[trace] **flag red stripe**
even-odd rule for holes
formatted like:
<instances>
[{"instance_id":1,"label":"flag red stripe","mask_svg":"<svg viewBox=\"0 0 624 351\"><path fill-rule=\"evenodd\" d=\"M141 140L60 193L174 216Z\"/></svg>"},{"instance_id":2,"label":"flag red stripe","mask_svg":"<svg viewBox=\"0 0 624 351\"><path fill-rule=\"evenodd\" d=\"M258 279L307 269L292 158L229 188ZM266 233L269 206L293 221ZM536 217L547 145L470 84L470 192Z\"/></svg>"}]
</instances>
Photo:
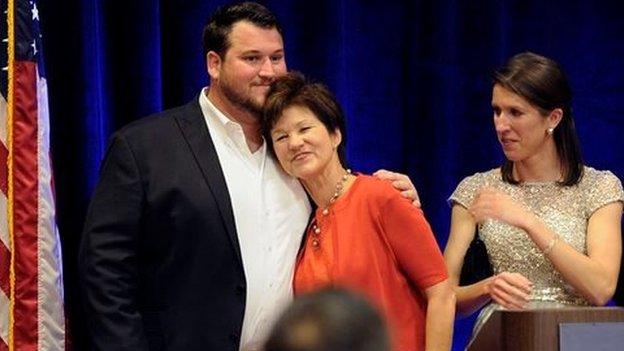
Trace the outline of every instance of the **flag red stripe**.
<instances>
[{"instance_id":1,"label":"flag red stripe","mask_svg":"<svg viewBox=\"0 0 624 351\"><path fill-rule=\"evenodd\" d=\"M14 87L12 141L13 160L12 164L13 176L13 210L14 224L13 235L15 284L14 289L14 321L13 338L15 350L36 351L38 342L38 218L38 165L37 148L38 132L37 99L36 64L32 62L23 62L15 61L14 66Z\"/></svg>"},{"instance_id":2,"label":"flag red stripe","mask_svg":"<svg viewBox=\"0 0 624 351\"><path fill-rule=\"evenodd\" d=\"M2 290L6 296L10 295L9 287L10 273L10 251L7 246L9 243L0 242L0 290ZM5 145L0 142L0 189L4 195L0 195L1 196L7 196L8 187L7 178L8 172L7 165L8 151ZM2 341L0 338L0 351L2 351ZM0 218L4 219L5 214L0 214ZM7 234L7 238L9 233L2 233Z\"/></svg>"},{"instance_id":3,"label":"flag red stripe","mask_svg":"<svg viewBox=\"0 0 624 351\"><path fill-rule=\"evenodd\" d=\"M0 288L8 298L10 294L9 288L10 264L10 251L4 243L0 241Z\"/></svg>"},{"instance_id":4,"label":"flag red stripe","mask_svg":"<svg viewBox=\"0 0 624 351\"><path fill-rule=\"evenodd\" d=\"M3 143L0 143L0 166L0 180L0 189L5 196L7 195L7 178L8 172L6 167L8 155L8 151L6 147Z\"/></svg>"},{"instance_id":5,"label":"flag red stripe","mask_svg":"<svg viewBox=\"0 0 624 351\"><path fill-rule=\"evenodd\" d=\"M6 342L0 338L0 351L7 351L9 350L8 346Z\"/></svg>"}]
</instances>

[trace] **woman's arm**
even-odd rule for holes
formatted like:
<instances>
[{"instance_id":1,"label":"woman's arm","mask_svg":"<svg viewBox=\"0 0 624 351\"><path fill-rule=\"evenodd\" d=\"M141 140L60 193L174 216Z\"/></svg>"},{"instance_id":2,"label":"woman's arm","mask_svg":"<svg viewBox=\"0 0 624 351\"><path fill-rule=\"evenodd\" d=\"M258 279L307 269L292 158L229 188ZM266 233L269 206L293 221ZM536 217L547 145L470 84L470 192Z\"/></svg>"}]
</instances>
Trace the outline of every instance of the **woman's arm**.
<instances>
[{"instance_id":1,"label":"woman's arm","mask_svg":"<svg viewBox=\"0 0 624 351\"><path fill-rule=\"evenodd\" d=\"M447 270L441 252L429 225L424 216L422 210L415 207L408 201L393 194L381 208L380 215L384 236L395 257L396 262L408 281L427 299L426 324L422 326L425 332L427 350L449 350L451 345L456 300L455 295L448 281Z\"/></svg>"},{"instance_id":2,"label":"woman's arm","mask_svg":"<svg viewBox=\"0 0 624 351\"><path fill-rule=\"evenodd\" d=\"M622 247L621 238L621 230L622 202L616 202L604 206L595 211L589 219L587 230L587 255L577 251L568 244L561 240L536 216L531 216L522 227L541 250L549 249L547 256L566 281L591 303L600 306L605 305L612 297L616 288L620 265Z\"/></svg>"},{"instance_id":3,"label":"woman's arm","mask_svg":"<svg viewBox=\"0 0 624 351\"><path fill-rule=\"evenodd\" d=\"M457 308L460 315L468 316L493 299L498 303L509 309L521 309L528 299L531 287L531 282L519 273L504 272L471 285L459 286L459 279L466 252L475 234L476 221L466 208L460 205L453 205L452 212L450 233L444 254L445 261L449 272L449 281L457 296Z\"/></svg>"},{"instance_id":4,"label":"woman's arm","mask_svg":"<svg viewBox=\"0 0 624 351\"><path fill-rule=\"evenodd\" d=\"M450 350L452 342L453 325L455 316L455 295L447 279L424 290L427 301L426 328L426 351L441 350Z\"/></svg>"},{"instance_id":5,"label":"woman's arm","mask_svg":"<svg viewBox=\"0 0 624 351\"><path fill-rule=\"evenodd\" d=\"M522 207L506 194L494 189L486 188L479 193L470 209L470 213L479 221L491 218L503 221L526 231L529 236L542 251L546 251L546 255L565 280L590 302L596 305L603 305L612 297L616 287L622 250L621 237L622 202L611 203L601 207L589 217L587 231L587 255L577 251L562 240L535 215Z\"/></svg>"}]
</instances>

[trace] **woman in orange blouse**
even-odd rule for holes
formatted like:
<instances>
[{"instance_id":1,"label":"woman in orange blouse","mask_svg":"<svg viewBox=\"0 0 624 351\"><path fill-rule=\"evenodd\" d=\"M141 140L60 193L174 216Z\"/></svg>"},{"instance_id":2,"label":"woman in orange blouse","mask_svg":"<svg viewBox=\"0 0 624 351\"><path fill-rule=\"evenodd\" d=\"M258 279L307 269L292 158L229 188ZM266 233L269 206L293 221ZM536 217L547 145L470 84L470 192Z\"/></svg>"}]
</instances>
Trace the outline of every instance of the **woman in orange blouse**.
<instances>
[{"instance_id":1,"label":"woman in orange blouse","mask_svg":"<svg viewBox=\"0 0 624 351\"><path fill-rule=\"evenodd\" d=\"M386 182L367 175L354 175L344 167L345 129L343 114L335 98L323 85L310 83L299 73L290 73L274 82L267 98L263 128L266 141L285 171L299 179L317 206L314 217L307 231L304 245L300 253L295 271L294 286L295 294L301 294L332 285L351 289L364 295L385 315L391 332L393 350L450 350L455 307L455 296L448 282L444 261L430 228L421 210L413 206Z\"/></svg>"}]
</instances>

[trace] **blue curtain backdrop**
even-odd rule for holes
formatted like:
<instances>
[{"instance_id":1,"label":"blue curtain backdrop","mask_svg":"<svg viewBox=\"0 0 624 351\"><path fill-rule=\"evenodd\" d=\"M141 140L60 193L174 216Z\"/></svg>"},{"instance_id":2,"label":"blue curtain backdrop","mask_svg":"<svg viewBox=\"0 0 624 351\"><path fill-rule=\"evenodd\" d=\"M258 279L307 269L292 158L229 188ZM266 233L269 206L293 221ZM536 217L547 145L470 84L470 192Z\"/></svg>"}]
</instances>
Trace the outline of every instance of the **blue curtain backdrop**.
<instances>
[{"instance_id":1,"label":"blue curtain backdrop","mask_svg":"<svg viewBox=\"0 0 624 351\"><path fill-rule=\"evenodd\" d=\"M419 189L426 213L443 248L448 235L450 210L446 200L462 177L497 166L503 158L492 127L489 72L514 54L528 49L558 60L568 73L575 91L574 111L587 165L610 170L624 179L624 155L621 142L624 137L624 38L623 3L619 1L590 1L506 0L458 1L318 0L314 1L264 1L278 16L284 27L288 66L326 83L336 93L348 116L348 156L355 171L371 172L381 167L408 173ZM85 349L84 317L80 308L75 260L85 212L108 138L114 130L144 115L190 101L208 81L201 52L201 31L208 15L224 1L190 0L142 0L120 1L66 0L39 2L49 87L58 217L64 249L67 306L76 350ZM470 319L457 322L455 349L462 349L472 323Z\"/></svg>"}]
</instances>

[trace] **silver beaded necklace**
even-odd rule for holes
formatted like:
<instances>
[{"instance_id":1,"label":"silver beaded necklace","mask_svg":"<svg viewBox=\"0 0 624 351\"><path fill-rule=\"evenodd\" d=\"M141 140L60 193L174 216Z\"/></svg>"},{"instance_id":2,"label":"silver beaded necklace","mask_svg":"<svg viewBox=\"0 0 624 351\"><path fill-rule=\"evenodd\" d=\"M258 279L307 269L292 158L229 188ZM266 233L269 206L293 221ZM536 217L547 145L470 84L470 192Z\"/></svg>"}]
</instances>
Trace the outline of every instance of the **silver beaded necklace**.
<instances>
[{"instance_id":1,"label":"silver beaded necklace","mask_svg":"<svg viewBox=\"0 0 624 351\"><path fill-rule=\"evenodd\" d=\"M331 206L337 199L340 196L349 177L352 173L350 169L347 169L346 172L336 184L334 193L329 200L326 205L321 212L323 216L327 216L329 213L329 209ZM320 248L320 238L321 228L318 222L315 217L311 225L311 243L312 247L316 249Z\"/></svg>"}]
</instances>

